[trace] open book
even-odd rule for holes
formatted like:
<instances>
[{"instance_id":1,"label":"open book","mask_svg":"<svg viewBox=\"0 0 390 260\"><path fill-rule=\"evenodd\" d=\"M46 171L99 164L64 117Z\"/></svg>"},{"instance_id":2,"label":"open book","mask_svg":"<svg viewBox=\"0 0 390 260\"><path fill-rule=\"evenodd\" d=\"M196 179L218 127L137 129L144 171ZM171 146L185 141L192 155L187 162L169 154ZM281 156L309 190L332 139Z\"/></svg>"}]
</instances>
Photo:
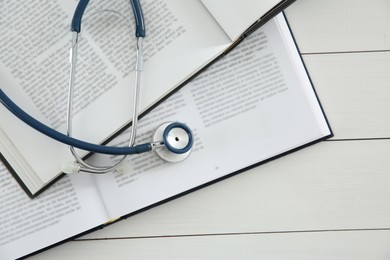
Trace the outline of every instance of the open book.
<instances>
[{"instance_id":1,"label":"open book","mask_svg":"<svg viewBox=\"0 0 390 260\"><path fill-rule=\"evenodd\" d=\"M254 33L245 41L227 55L215 63L183 88L164 101L155 109L140 120L140 141L150 138L157 123L174 120L182 120L193 127L196 141L192 154L185 161L178 164L163 163L154 153L150 153L129 157L132 167L129 173L123 174L111 173L103 175L77 174L64 177L35 199L31 201L4 167L0 166L0 182L8 188L0 190L0 219L2 219L0 242L0 256L7 259L23 256L75 236L80 233L100 227L111 220L131 215L150 207L232 175L326 138L332 135L283 15L279 15ZM110 143L119 145L125 143L126 134L114 138ZM90 160L103 163L111 158L92 156Z\"/></svg>"},{"instance_id":2,"label":"open book","mask_svg":"<svg viewBox=\"0 0 390 260\"><path fill-rule=\"evenodd\" d=\"M264 1L252 0L230 1L222 0L144 0L142 4L146 22L147 35L144 45L144 70L140 101L140 111L145 112L183 85L201 70L234 47L246 36L290 4L291 0L270 0ZM59 131L65 133L66 108L69 67L68 61L71 35L69 29L76 1L58 0L38 4L32 0L27 0L21 4L17 1L8 1L1 6L0 38L0 88L26 111L39 120ZM129 1L90 1L83 19L83 25L79 48L75 87L73 135L77 138L94 143L103 143L130 123L131 116L134 74L135 44L132 12ZM4 107L0 106L0 150L3 161L11 168L15 176L31 197L60 177L63 163L73 159L67 147L40 134L15 118Z\"/></svg>"}]
</instances>

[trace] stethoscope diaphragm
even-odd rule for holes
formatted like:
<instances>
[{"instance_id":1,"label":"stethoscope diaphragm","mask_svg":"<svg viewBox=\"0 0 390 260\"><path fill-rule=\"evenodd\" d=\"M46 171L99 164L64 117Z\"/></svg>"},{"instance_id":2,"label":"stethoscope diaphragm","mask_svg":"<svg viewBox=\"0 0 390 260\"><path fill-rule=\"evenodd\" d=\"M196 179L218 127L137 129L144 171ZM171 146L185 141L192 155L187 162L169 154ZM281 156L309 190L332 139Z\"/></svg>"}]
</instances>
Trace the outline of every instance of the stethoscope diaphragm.
<instances>
[{"instance_id":1,"label":"stethoscope diaphragm","mask_svg":"<svg viewBox=\"0 0 390 260\"><path fill-rule=\"evenodd\" d=\"M182 161L188 157L191 152L192 148L193 141L193 137L191 132L186 125L180 123L174 122L168 122L159 126L155 132L153 136L153 142L159 142L163 141L164 146L160 148L155 150L158 156L163 160L167 162L174 163Z\"/></svg>"}]
</instances>

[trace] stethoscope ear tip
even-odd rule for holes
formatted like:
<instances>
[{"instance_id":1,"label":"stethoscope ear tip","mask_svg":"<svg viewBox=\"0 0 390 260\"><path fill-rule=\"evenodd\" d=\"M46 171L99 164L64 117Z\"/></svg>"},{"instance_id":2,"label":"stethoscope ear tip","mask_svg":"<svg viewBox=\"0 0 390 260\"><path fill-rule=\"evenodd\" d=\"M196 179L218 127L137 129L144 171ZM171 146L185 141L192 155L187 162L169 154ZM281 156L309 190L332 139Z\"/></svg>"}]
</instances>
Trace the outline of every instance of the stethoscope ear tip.
<instances>
[{"instance_id":1,"label":"stethoscope ear tip","mask_svg":"<svg viewBox=\"0 0 390 260\"><path fill-rule=\"evenodd\" d=\"M129 174L131 173L133 169L130 163L131 162L125 161L122 162L122 163L118 165L118 166L115 170L116 173L121 174Z\"/></svg>"},{"instance_id":2,"label":"stethoscope ear tip","mask_svg":"<svg viewBox=\"0 0 390 260\"><path fill-rule=\"evenodd\" d=\"M159 126L156 131L153 137L153 142L159 142L163 141L164 147L155 150L157 154L162 160L172 163L180 162L186 159L190 154L192 149L193 143L193 136L191 131L185 124L177 122L168 122Z\"/></svg>"},{"instance_id":3,"label":"stethoscope ear tip","mask_svg":"<svg viewBox=\"0 0 390 260\"><path fill-rule=\"evenodd\" d=\"M66 173L67 174L74 174L79 172L81 168L79 164L75 162L71 161L67 161L62 164L62 172Z\"/></svg>"}]
</instances>

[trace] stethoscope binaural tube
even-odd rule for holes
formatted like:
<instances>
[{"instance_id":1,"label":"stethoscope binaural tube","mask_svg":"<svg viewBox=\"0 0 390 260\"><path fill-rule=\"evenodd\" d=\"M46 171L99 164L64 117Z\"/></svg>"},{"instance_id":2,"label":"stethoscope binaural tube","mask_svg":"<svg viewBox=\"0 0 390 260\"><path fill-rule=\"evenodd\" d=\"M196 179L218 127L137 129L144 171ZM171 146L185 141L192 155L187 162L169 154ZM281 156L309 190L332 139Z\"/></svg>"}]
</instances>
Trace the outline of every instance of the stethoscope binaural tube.
<instances>
[{"instance_id":1,"label":"stethoscope binaural tube","mask_svg":"<svg viewBox=\"0 0 390 260\"><path fill-rule=\"evenodd\" d=\"M144 18L141 6L139 0L130 0L132 7L135 19L136 27L136 37L144 38L146 34L146 32ZM81 29L81 27L82 17L87 6L89 2L89 0L80 0L75 10L72 21L71 26L71 31L74 32L80 33Z\"/></svg>"},{"instance_id":2,"label":"stethoscope binaural tube","mask_svg":"<svg viewBox=\"0 0 390 260\"><path fill-rule=\"evenodd\" d=\"M130 0L134 15L136 26L136 31L135 35L137 40L136 49L135 78L133 106L132 126L129 139L128 147L132 147L134 146L138 122L138 111L139 95L143 65L142 41L145 36L145 26L143 14L139 0ZM79 36L81 29L82 17L88 4L89 0L80 0L75 10L71 25L71 30L73 34L72 45L70 51L70 71L68 95L67 113L66 128L67 134L70 138L72 135L73 101L74 86L78 44ZM127 155L123 155L117 162L110 166L99 166L93 165L87 162L80 156L77 153L73 146L69 146L69 148L81 171L93 173L105 173L114 170L123 162Z\"/></svg>"}]
</instances>

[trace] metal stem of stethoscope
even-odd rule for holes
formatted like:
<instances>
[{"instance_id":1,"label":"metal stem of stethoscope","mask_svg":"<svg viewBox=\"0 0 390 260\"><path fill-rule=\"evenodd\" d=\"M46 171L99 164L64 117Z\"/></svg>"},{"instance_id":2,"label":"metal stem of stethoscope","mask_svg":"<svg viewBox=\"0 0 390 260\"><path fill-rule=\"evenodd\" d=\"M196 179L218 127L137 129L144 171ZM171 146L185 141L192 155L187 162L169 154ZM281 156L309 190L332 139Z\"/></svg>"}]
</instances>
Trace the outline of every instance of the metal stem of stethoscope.
<instances>
[{"instance_id":1,"label":"metal stem of stethoscope","mask_svg":"<svg viewBox=\"0 0 390 260\"><path fill-rule=\"evenodd\" d=\"M132 124L128 146L130 147L134 146L136 134L138 122L138 112L139 96L143 66L143 37L137 37L136 46L135 80L134 88L133 105ZM66 128L67 134L70 138L72 136L73 102L74 91L75 71L77 55L78 39L78 32L73 32L72 45L70 52L70 71L68 95L67 112ZM110 166L96 166L86 162L78 155L73 146L69 146L70 151L77 162L80 166L80 171L98 174L102 173L106 173L117 169L119 166L125 159L129 155L124 155L114 164Z\"/></svg>"}]
</instances>

